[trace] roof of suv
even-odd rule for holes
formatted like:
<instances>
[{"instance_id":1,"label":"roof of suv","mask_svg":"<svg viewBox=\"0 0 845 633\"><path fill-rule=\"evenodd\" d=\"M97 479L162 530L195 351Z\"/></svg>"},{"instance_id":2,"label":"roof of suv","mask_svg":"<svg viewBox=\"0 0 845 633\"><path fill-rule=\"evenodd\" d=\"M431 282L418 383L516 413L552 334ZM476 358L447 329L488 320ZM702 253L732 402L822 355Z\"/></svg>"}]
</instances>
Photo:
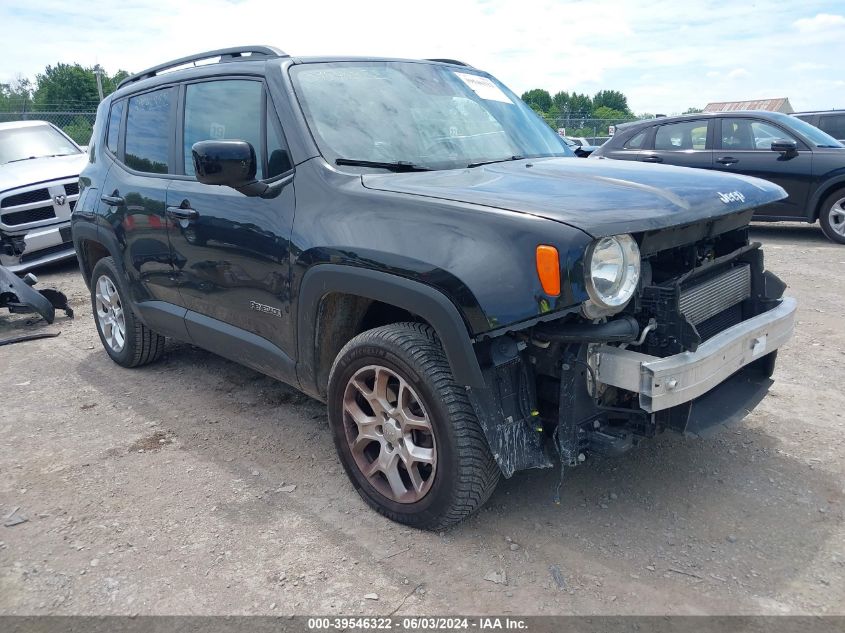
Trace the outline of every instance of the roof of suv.
<instances>
[{"instance_id":1,"label":"roof of suv","mask_svg":"<svg viewBox=\"0 0 845 633\"><path fill-rule=\"evenodd\" d=\"M749 117L779 119L788 119L790 115L771 111L761 110L746 110L744 111L716 112L704 112L664 117L659 117L621 123L616 126L616 131L629 130L635 127L646 125L650 125L701 119L701 118L724 117Z\"/></svg>"},{"instance_id":2,"label":"roof of suv","mask_svg":"<svg viewBox=\"0 0 845 633\"><path fill-rule=\"evenodd\" d=\"M294 58L277 48L265 45L251 45L208 51L180 58L151 67L124 79L118 86L117 92L132 84L157 77L168 76L172 73L183 79L185 74L192 75L198 72L208 71L208 67L220 64L227 64L222 68L232 70L228 64L237 64L234 69L237 70L239 65L274 60L288 59L295 63L302 63L369 60L374 61L397 61L439 63L469 67L466 63L452 59L436 59L418 60L372 57L328 56ZM217 62L205 63L198 65L197 62L205 62L217 58Z\"/></svg>"},{"instance_id":3,"label":"roof of suv","mask_svg":"<svg viewBox=\"0 0 845 633\"><path fill-rule=\"evenodd\" d=\"M829 109L825 110L821 110L803 111L791 113L794 115L803 115L822 114L841 113L845 113L845 109Z\"/></svg>"}]
</instances>

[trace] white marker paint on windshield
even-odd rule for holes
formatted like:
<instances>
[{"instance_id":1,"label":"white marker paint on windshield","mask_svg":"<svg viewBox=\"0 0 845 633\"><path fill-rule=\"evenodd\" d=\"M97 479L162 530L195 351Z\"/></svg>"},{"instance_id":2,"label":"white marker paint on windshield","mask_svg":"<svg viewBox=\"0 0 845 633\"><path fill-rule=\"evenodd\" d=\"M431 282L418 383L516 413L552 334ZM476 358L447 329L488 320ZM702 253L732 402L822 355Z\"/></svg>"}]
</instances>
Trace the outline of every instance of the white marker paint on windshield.
<instances>
[{"instance_id":1,"label":"white marker paint on windshield","mask_svg":"<svg viewBox=\"0 0 845 633\"><path fill-rule=\"evenodd\" d=\"M465 73L455 72L454 74L460 79L477 95L481 98L487 100L492 100L512 104L512 100L492 81L486 77Z\"/></svg>"}]
</instances>

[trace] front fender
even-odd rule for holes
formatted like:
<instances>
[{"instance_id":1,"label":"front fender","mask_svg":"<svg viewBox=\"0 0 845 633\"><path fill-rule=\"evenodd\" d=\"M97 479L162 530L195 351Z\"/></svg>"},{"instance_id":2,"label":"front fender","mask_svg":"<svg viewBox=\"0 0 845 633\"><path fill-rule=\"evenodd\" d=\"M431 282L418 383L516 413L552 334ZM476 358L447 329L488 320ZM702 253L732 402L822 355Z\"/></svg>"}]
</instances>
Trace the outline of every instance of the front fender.
<instances>
[{"instance_id":1,"label":"front fender","mask_svg":"<svg viewBox=\"0 0 845 633\"><path fill-rule=\"evenodd\" d=\"M485 387L484 379L466 326L457 308L444 294L425 284L384 272L344 265L330 264L319 264L310 268L303 277L300 288L297 313L297 377L303 388L316 394L316 328L319 306L322 298L333 292L347 293L390 304L418 315L424 319L434 328L441 340L455 379L461 385L476 388Z\"/></svg>"}]
</instances>

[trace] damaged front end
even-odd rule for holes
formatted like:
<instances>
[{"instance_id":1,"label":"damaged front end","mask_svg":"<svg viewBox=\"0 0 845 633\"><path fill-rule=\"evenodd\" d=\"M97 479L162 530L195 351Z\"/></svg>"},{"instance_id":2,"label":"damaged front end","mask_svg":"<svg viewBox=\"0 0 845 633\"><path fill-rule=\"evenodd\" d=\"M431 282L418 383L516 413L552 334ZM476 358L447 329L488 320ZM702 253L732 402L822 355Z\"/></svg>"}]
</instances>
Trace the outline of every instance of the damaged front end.
<instances>
[{"instance_id":1,"label":"damaged front end","mask_svg":"<svg viewBox=\"0 0 845 633\"><path fill-rule=\"evenodd\" d=\"M702 437L718 427L741 419L759 403L770 387L777 350L792 336L796 302L782 295L786 285L764 267L759 243L749 244L746 226L684 244L682 234L656 232L637 236L642 256L642 272L636 293L621 311L598 318L582 307L556 319L509 330L476 343L488 388L469 393L493 452L505 477L525 468L574 466L595 454L616 456L667 429Z\"/></svg>"}]
</instances>

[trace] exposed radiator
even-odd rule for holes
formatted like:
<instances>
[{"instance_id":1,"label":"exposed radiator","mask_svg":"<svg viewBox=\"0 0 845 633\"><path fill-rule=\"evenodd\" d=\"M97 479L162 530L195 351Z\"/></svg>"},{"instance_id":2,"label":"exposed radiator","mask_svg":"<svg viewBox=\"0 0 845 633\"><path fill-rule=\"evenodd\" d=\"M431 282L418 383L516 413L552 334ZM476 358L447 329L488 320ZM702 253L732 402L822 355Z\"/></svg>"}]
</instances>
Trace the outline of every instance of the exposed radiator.
<instances>
[{"instance_id":1,"label":"exposed radiator","mask_svg":"<svg viewBox=\"0 0 845 633\"><path fill-rule=\"evenodd\" d=\"M751 272L750 265L743 264L689 288L682 290L680 298L680 310L692 324L697 325L724 311L748 298L751 293Z\"/></svg>"}]
</instances>

